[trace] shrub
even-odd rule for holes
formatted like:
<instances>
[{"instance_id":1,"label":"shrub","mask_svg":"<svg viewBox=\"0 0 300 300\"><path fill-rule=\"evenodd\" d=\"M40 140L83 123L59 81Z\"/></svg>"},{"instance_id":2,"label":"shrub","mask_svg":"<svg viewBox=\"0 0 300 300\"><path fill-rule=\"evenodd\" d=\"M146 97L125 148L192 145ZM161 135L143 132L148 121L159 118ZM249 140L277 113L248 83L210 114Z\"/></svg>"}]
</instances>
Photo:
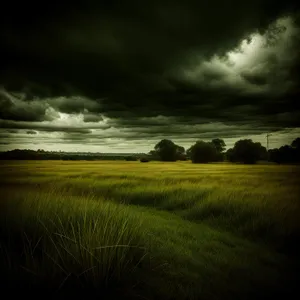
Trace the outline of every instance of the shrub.
<instances>
[{"instance_id":1,"label":"shrub","mask_svg":"<svg viewBox=\"0 0 300 300\"><path fill-rule=\"evenodd\" d=\"M149 162L149 159L144 157L145 158L141 158L140 161L141 162L146 163L144 162Z\"/></svg>"}]
</instances>

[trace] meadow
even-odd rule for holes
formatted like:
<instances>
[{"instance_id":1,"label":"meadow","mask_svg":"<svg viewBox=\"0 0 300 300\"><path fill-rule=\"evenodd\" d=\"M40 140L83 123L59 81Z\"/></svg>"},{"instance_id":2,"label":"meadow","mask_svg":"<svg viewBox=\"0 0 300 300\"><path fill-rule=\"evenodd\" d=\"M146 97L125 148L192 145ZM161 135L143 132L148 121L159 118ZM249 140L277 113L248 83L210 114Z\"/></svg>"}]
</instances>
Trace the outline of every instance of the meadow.
<instances>
[{"instance_id":1,"label":"meadow","mask_svg":"<svg viewBox=\"0 0 300 300\"><path fill-rule=\"evenodd\" d=\"M66 299L88 295L104 299L258 299L290 298L298 295L300 259L300 166L213 164L193 164L189 162L164 163L158 162L142 163L138 162L104 161L91 162L83 161L2 161L0 168L0 181L1 291L8 290L11 296L22 291L24 295Z\"/></svg>"}]
</instances>

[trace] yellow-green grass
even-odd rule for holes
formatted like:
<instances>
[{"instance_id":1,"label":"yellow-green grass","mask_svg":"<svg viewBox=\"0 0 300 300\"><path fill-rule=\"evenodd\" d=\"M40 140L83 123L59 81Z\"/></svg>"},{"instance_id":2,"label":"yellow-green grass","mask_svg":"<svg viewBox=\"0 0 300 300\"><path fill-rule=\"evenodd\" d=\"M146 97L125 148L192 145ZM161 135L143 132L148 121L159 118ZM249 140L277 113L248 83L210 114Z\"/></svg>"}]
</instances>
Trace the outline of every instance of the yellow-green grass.
<instances>
[{"instance_id":1,"label":"yellow-green grass","mask_svg":"<svg viewBox=\"0 0 300 300\"><path fill-rule=\"evenodd\" d=\"M3 276L7 279L2 281L6 287L48 288L57 297L91 291L100 295L116 297L116 292L127 298L166 299L245 299L262 298L280 294L284 297L297 284L295 275L299 266L298 255L300 238L300 193L299 166L213 164L195 165L189 162L167 163L152 162L145 164L138 162L115 162L15 161L2 163L0 168L1 218L1 248Z\"/></svg>"}]
</instances>

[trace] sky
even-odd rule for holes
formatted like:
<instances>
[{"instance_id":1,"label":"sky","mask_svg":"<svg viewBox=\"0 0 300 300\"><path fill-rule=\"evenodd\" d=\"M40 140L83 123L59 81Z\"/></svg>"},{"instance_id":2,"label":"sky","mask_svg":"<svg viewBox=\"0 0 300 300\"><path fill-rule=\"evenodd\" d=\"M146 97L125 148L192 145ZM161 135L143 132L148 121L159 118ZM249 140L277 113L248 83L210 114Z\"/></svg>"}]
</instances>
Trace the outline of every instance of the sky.
<instances>
[{"instance_id":1,"label":"sky","mask_svg":"<svg viewBox=\"0 0 300 300\"><path fill-rule=\"evenodd\" d=\"M300 57L300 21L299 4L293 0L278 2L267 0L242 1L238 0L182 1L134 0L105 2L93 0L77 1L43 2L43 6L37 6L34 0L9 2L0 21L0 151L16 149L41 149L53 151L104 152L149 152L161 139L168 138L187 149L198 140L208 141L214 138L222 138L230 149L238 139L250 138L267 146L266 134L270 134L268 147L273 148L287 144L300 135L299 75Z\"/></svg>"}]
</instances>

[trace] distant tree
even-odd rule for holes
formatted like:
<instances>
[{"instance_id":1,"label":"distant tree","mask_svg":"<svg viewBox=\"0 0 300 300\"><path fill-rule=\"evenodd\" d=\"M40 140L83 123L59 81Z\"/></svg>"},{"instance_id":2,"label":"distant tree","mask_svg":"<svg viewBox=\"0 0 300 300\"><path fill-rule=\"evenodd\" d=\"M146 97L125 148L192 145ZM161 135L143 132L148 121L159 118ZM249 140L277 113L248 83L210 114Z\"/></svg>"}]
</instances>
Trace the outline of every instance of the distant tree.
<instances>
[{"instance_id":1,"label":"distant tree","mask_svg":"<svg viewBox=\"0 0 300 300\"><path fill-rule=\"evenodd\" d=\"M187 159L191 159L191 152L192 146L186 150L186 155Z\"/></svg>"},{"instance_id":2,"label":"distant tree","mask_svg":"<svg viewBox=\"0 0 300 300\"><path fill-rule=\"evenodd\" d=\"M264 160L264 161L268 160L268 152L266 148L267 147L262 146L261 143L257 142L255 144L257 148L257 150L259 154L259 160Z\"/></svg>"},{"instance_id":3,"label":"distant tree","mask_svg":"<svg viewBox=\"0 0 300 300\"><path fill-rule=\"evenodd\" d=\"M295 162L295 149L288 145L284 145L278 149L278 163L291 163Z\"/></svg>"},{"instance_id":4,"label":"distant tree","mask_svg":"<svg viewBox=\"0 0 300 300\"><path fill-rule=\"evenodd\" d=\"M300 163L300 139L299 137L292 141L291 145L286 145L279 147L281 148L270 149L268 152L269 160L273 162L275 162L279 164L292 163Z\"/></svg>"},{"instance_id":5,"label":"distant tree","mask_svg":"<svg viewBox=\"0 0 300 300\"><path fill-rule=\"evenodd\" d=\"M155 150L162 161L175 161L176 159L176 146L172 141L167 139L164 139L155 145Z\"/></svg>"},{"instance_id":6,"label":"distant tree","mask_svg":"<svg viewBox=\"0 0 300 300\"><path fill-rule=\"evenodd\" d=\"M257 162L258 160L262 159L265 154L267 153L265 147L264 147L259 143L255 143L250 139L243 139L245 140L240 140L236 142L233 149L229 152L230 156L230 161L246 163L247 164L253 164Z\"/></svg>"},{"instance_id":7,"label":"distant tree","mask_svg":"<svg viewBox=\"0 0 300 300\"><path fill-rule=\"evenodd\" d=\"M183 155L185 151L186 150L182 147L177 145L173 142L172 141L167 139L164 139L155 145L155 148L154 148L157 155L162 161L175 161L179 159L180 155Z\"/></svg>"},{"instance_id":8,"label":"distant tree","mask_svg":"<svg viewBox=\"0 0 300 300\"><path fill-rule=\"evenodd\" d=\"M176 160L186 160L185 148L181 146L176 145L177 149L176 147Z\"/></svg>"},{"instance_id":9,"label":"distant tree","mask_svg":"<svg viewBox=\"0 0 300 300\"><path fill-rule=\"evenodd\" d=\"M193 163L206 163L211 162L216 160L217 155L217 151L215 147L212 143L207 143L203 141L197 141L187 152L189 156Z\"/></svg>"},{"instance_id":10,"label":"distant tree","mask_svg":"<svg viewBox=\"0 0 300 300\"><path fill-rule=\"evenodd\" d=\"M300 139L299 137L294 140L293 141L291 145L293 149L293 161L296 163L300 163Z\"/></svg>"},{"instance_id":11,"label":"distant tree","mask_svg":"<svg viewBox=\"0 0 300 300\"><path fill-rule=\"evenodd\" d=\"M269 161L277 163L280 163L280 158L279 149L275 148L277 149L269 149L268 152L268 157Z\"/></svg>"},{"instance_id":12,"label":"distant tree","mask_svg":"<svg viewBox=\"0 0 300 300\"><path fill-rule=\"evenodd\" d=\"M188 159L186 154L179 154L177 158L177 160L182 161L186 161Z\"/></svg>"},{"instance_id":13,"label":"distant tree","mask_svg":"<svg viewBox=\"0 0 300 300\"><path fill-rule=\"evenodd\" d=\"M226 145L223 139L216 138L212 140L211 143L216 147L217 151L221 153L222 152L225 150Z\"/></svg>"},{"instance_id":14,"label":"distant tree","mask_svg":"<svg viewBox=\"0 0 300 300\"><path fill-rule=\"evenodd\" d=\"M151 150L148 154L148 155L151 159L152 160L157 160L155 161L160 160L160 158L156 150Z\"/></svg>"},{"instance_id":15,"label":"distant tree","mask_svg":"<svg viewBox=\"0 0 300 300\"><path fill-rule=\"evenodd\" d=\"M295 149L300 149L300 137L296 138L296 139L292 141L291 146Z\"/></svg>"},{"instance_id":16,"label":"distant tree","mask_svg":"<svg viewBox=\"0 0 300 300\"><path fill-rule=\"evenodd\" d=\"M176 150L177 154L180 154L178 155L183 154L185 153L185 148L181 146L177 145L176 146Z\"/></svg>"},{"instance_id":17,"label":"distant tree","mask_svg":"<svg viewBox=\"0 0 300 300\"><path fill-rule=\"evenodd\" d=\"M216 138L212 140L211 143L216 148L217 152L216 160L219 161L223 161L224 159L224 153L223 153L225 149L226 145L223 139Z\"/></svg>"},{"instance_id":18,"label":"distant tree","mask_svg":"<svg viewBox=\"0 0 300 300\"><path fill-rule=\"evenodd\" d=\"M234 149L231 148L227 150L225 154L226 159L231 162L235 162L236 160L235 161L235 156Z\"/></svg>"},{"instance_id":19,"label":"distant tree","mask_svg":"<svg viewBox=\"0 0 300 300\"><path fill-rule=\"evenodd\" d=\"M151 150L151 152L150 150L148 154L152 156L156 156L157 155L157 151L155 150Z\"/></svg>"}]
</instances>

